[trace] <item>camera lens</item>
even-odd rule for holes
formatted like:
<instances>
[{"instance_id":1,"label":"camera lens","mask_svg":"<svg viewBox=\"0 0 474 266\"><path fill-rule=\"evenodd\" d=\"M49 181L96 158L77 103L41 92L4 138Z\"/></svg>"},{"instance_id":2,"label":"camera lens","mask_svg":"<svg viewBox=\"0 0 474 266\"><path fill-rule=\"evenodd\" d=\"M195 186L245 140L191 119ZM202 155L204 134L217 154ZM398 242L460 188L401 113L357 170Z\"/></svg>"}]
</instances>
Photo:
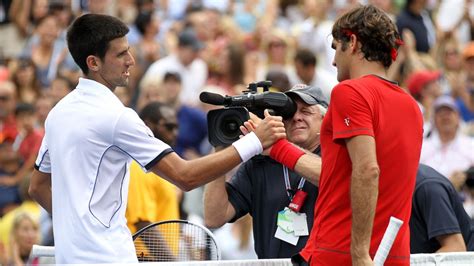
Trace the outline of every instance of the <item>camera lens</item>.
<instances>
[{"instance_id":1,"label":"camera lens","mask_svg":"<svg viewBox=\"0 0 474 266\"><path fill-rule=\"evenodd\" d=\"M208 123L209 139L210 143L214 146L227 146L231 144L238 139L241 134L240 129L240 125L241 125L250 118L249 117L247 109L243 107L232 107L226 108L213 110L209 111L208 116Z\"/></svg>"},{"instance_id":2,"label":"camera lens","mask_svg":"<svg viewBox=\"0 0 474 266\"><path fill-rule=\"evenodd\" d=\"M242 124L242 123L237 116L233 115L232 116L226 117L223 120L221 126L221 130L225 137L229 139L232 139L239 136L240 134L239 125Z\"/></svg>"}]
</instances>

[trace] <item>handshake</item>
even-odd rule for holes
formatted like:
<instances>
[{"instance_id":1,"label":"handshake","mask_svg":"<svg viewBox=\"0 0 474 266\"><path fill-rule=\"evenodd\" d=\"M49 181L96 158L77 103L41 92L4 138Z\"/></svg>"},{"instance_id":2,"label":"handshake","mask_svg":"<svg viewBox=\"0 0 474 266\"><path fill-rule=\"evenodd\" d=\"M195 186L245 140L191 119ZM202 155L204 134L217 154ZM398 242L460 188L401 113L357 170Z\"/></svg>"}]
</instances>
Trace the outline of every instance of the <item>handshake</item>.
<instances>
[{"instance_id":1,"label":"handshake","mask_svg":"<svg viewBox=\"0 0 474 266\"><path fill-rule=\"evenodd\" d=\"M255 83L250 83L247 89L243 94L235 96L223 96L208 92L202 92L200 95L200 100L205 103L216 105L221 105L225 106L224 108L213 110L208 113L208 123L209 141L214 146L227 146L238 140L241 134L241 126L250 118L249 111L261 118L265 118L264 110L268 109L269 114L279 116L285 119L292 118L296 110L296 105L292 99L285 94L280 92L270 92L268 90L271 85L271 81L262 81ZM257 90L259 87L263 87L263 92L258 94Z\"/></svg>"}]
</instances>

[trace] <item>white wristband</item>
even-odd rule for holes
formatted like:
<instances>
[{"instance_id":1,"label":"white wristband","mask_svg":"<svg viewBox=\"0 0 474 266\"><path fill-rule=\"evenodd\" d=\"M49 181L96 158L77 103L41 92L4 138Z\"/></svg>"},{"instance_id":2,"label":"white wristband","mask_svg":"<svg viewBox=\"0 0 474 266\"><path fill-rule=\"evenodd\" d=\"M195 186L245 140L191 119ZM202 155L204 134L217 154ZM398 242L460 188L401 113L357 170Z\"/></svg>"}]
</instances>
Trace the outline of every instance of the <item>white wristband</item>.
<instances>
[{"instance_id":1,"label":"white wristband","mask_svg":"<svg viewBox=\"0 0 474 266\"><path fill-rule=\"evenodd\" d=\"M234 146L242 160L242 162L245 162L254 156L260 154L263 150L262 144L254 132L251 132L233 143L231 144Z\"/></svg>"}]
</instances>

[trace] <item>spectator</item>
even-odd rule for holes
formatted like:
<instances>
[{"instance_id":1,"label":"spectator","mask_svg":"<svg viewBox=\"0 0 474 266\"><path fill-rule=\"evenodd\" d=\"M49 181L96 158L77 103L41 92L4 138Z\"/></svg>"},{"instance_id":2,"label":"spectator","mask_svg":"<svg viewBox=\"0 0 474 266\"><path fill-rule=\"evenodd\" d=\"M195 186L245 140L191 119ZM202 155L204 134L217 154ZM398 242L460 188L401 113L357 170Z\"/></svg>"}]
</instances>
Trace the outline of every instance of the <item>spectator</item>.
<instances>
[{"instance_id":1,"label":"spectator","mask_svg":"<svg viewBox=\"0 0 474 266\"><path fill-rule=\"evenodd\" d=\"M35 33L37 34L37 38L31 38L27 44L22 54L23 57L31 58L36 67L36 74L39 80L41 86L44 90L49 87L52 81L56 76L59 68L66 57L67 51L65 44L59 37L60 30L58 24L57 17L51 14L48 14L39 20Z\"/></svg>"},{"instance_id":2,"label":"spectator","mask_svg":"<svg viewBox=\"0 0 474 266\"><path fill-rule=\"evenodd\" d=\"M20 167L20 161L17 154L13 148L13 140L6 140L0 144L0 217L4 215L11 210L17 207L21 203L20 194L19 196L18 186L12 185L11 182L12 176L14 176Z\"/></svg>"},{"instance_id":3,"label":"spectator","mask_svg":"<svg viewBox=\"0 0 474 266\"><path fill-rule=\"evenodd\" d=\"M328 99L330 99L331 89L337 84L337 80L335 75L333 72L329 72L321 68L317 68L317 61L316 57L310 50L306 49L298 49L294 58L295 73L289 76L292 78L292 85L302 83L321 88L324 96Z\"/></svg>"},{"instance_id":4,"label":"spectator","mask_svg":"<svg viewBox=\"0 0 474 266\"><path fill-rule=\"evenodd\" d=\"M130 87L134 89L138 83L138 82L147 70L150 65L166 55L166 51L161 42L156 41L156 37L159 32L160 24L158 16L152 11L145 11L138 14L135 19L135 26L140 34L141 37L137 44L132 46L132 52L136 60L137 65L133 72L133 81Z\"/></svg>"},{"instance_id":5,"label":"spectator","mask_svg":"<svg viewBox=\"0 0 474 266\"><path fill-rule=\"evenodd\" d=\"M245 260L256 259L258 258L255 252L254 247L254 240L252 236L252 219L250 215L246 215L235 222L231 224L226 224L220 228L214 231L214 234L222 255L222 260Z\"/></svg>"},{"instance_id":6,"label":"spectator","mask_svg":"<svg viewBox=\"0 0 474 266\"><path fill-rule=\"evenodd\" d=\"M236 95L241 93L245 89L244 82L244 77L245 69L244 62L245 52L242 46L238 43L224 42L223 47L218 47L213 52L209 66L209 76L207 82L208 85L214 85L219 86L224 89L226 95Z\"/></svg>"},{"instance_id":7,"label":"spectator","mask_svg":"<svg viewBox=\"0 0 474 266\"><path fill-rule=\"evenodd\" d=\"M404 8L400 12L396 20L397 25L399 33L403 33L405 29L409 30L414 34L416 42L416 51L423 53L428 53L431 47L435 44L436 40L436 34L434 25L432 20L426 10L427 0L407 0Z\"/></svg>"},{"instance_id":8,"label":"spectator","mask_svg":"<svg viewBox=\"0 0 474 266\"><path fill-rule=\"evenodd\" d=\"M130 93L128 87L122 86L120 86L115 89L114 93L119 99L123 104L123 105L127 107L131 107L131 100Z\"/></svg>"},{"instance_id":9,"label":"spectator","mask_svg":"<svg viewBox=\"0 0 474 266\"><path fill-rule=\"evenodd\" d=\"M192 29L188 28L181 32L178 37L178 47L177 51L155 62L149 67L144 76L143 81L154 77L163 78L166 72L178 72L182 79L182 90L179 96L181 103L192 106L198 104L199 100L199 94L201 89L204 85L207 78L207 67L204 61L199 58L199 51L203 48L203 44L197 37L195 33Z\"/></svg>"},{"instance_id":10,"label":"spectator","mask_svg":"<svg viewBox=\"0 0 474 266\"><path fill-rule=\"evenodd\" d=\"M11 6L8 14L12 21L16 25L18 30L21 34L24 39L32 35L35 25L37 25L39 20L47 15L48 9L48 0L12 0Z\"/></svg>"},{"instance_id":11,"label":"spectator","mask_svg":"<svg viewBox=\"0 0 474 266\"><path fill-rule=\"evenodd\" d=\"M50 111L53 107L55 103L50 96L41 96L41 97L37 99L35 103L36 117L37 124L35 127L39 129L44 130L44 126L46 118Z\"/></svg>"},{"instance_id":12,"label":"spectator","mask_svg":"<svg viewBox=\"0 0 474 266\"><path fill-rule=\"evenodd\" d=\"M181 103L181 98L178 96L182 94L182 85L181 76L175 72L168 72L164 74L163 82L160 87L160 100L172 106L177 111L179 129L175 147L175 151L182 156L189 159L196 156L201 156L206 154L210 151L203 148L210 146L205 144L207 144L207 121L205 113L201 110L195 107L185 105Z\"/></svg>"},{"instance_id":13,"label":"spectator","mask_svg":"<svg viewBox=\"0 0 474 266\"><path fill-rule=\"evenodd\" d=\"M32 261L29 261L29 257L34 244L38 244L39 240L39 227L36 221L27 213L18 213L13 222L13 227L12 227L10 243L9 248L9 254L8 259L6 265L19 265L32 264L34 265L39 264L39 259L37 258Z\"/></svg>"},{"instance_id":14,"label":"spectator","mask_svg":"<svg viewBox=\"0 0 474 266\"><path fill-rule=\"evenodd\" d=\"M21 203L18 207L13 209L5 214L0 220L0 243L2 242L6 247L10 246L10 239L14 221L17 216L22 213L28 213L35 222L39 224L41 210L40 206L29 197L28 192L28 188L30 183L30 179L31 178L27 177L22 180L19 187L19 191ZM39 226L43 227L43 223Z\"/></svg>"},{"instance_id":15,"label":"spectator","mask_svg":"<svg viewBox=\"0 0 474 266\"><path fill-rule=\"evenodd\" d=\"M126 213L127 224L132 234L152 223L167 220L179 219L178 200L178 188L161 177L153 173L145 173L137 163L133 162L130 168L130 180L128 201ZM177 119L175 110L171 107L159 102L151 102L142 109L140 113L140 117L151 130L155 137L162 140L169 145L174 146L177 135Z\"/></svg>"},{"instance_id":16,"label":"spectator","mask_svg":"<svg viewBox=\"0 0 474 266\"><path fill-rule=\"evenodd\" d=\"M334 21L331 17L330 10L335 4L328 0L305 0L300 2L302 2L301 9L305 16L305 20L298 25L297 23L293 30L295 31L298 42L300 48L305 49L309 49L319 60L319 67L326 73L332 76L335 76L336 72L332 64L332 60L334 56L334 52L331 48L332 37L331 36L331 29ZM322 88L324 93L324 88Z\"/></svg>"},{"instance_id":17,"label":"spectator","mask_svg":"<svg viewBox=\"0 0 474 266\"><path fill-rule=\"evenodd\" d=\"M43 131L35 127L37 124L34 106L30 104L20 104L16 106L15 114L17 122L18 134L14 143L13 148L17 153L20 160L21 166L15 174L9 178L7 183L6 177L0 179L0 183L4 185L18 185L33 169L34 164L43 136Z\"/></svg>"},{"instance_id":18,"label":"spectator","mask_svg":"<svg viewBox=\"0 0 474 266\"><path fill-rule=\"evenodd\" d=\"M284 72L288 75L292 72L293 67L290 61L293 46L288 35L283 31L279 29L273 29L268 33L263 34L264 39L263 42L264 57L260 62L256 70L256 80L262 80L270 70L279 70Z\"/></svg>"},{"instance_id":19,"label":"spectator","mask_svg":"<svg viewBox=\"0 0 474 266\"><path fill-rule=\"evenodd\" d=\"M19 103L26 103L33 104L36 100L41 94L41 86L39 82L38 78L36 74L36 68L33 62L30 58L20 58L16 61L17 65L15 70L12 74L12 80L16 85L18 100Z\"/></svg>"},{"instance_id":20,"label":"spectator","mask_svg":"<svg viewBox=\"0 0 474 266\"><path fill-rule=\"evenodd\" d=\"M291 87L290 81L288 76L286 72L282 70L278 69L272 69L267 72L265 79L272 82L272 85L270 89L272 91L276 91L283 92L288 91Z\"/></svg>"},{"instance_id":21,"label":"spectator","mask_svg":"<svg viewBox=\"0 0 474 266\"><path fill-rule=\"evenodd\" d=\"M470 218L464 209L457 192L451 183L442 175L432 168L426 165L420 164L418 169L412 205L412 215L410 219L410 229L411 235L410 239L411 253L457 252L474 251L474 228L472 228Z\"/></svg>"},{"instance_id":22,"label":"spectator","mask_svg":"<svg viewBox=\"0 0 474 266\"><path fill-rule=\"evenodd\" d=\"M470 217L473 222L474 220L474 166L471 166L465 173L464 171L464 175L461 180L463 180L465 184L461 183L461 188L454 187L459 191L460 191L460 194L463 200L463 205L467 213Z\"/></svg>"},{"instance_id":23,"label":"spectator","mask_svg":"<svg viewBox=\"0 0 474 266\"><path fill-rule=\"evenodd\" d=\"M17 56L21 52L22 44L24 44L24 38L18 30L17 25L14 24L9 14L12 4L13 0L2 0L0 3L0 11L1 9L0 18L0 59L9 58L13 58Z\"/></svg>"},{"instance_id":24,"label":"spectator","mask_svg":"<svg viewBox=\"0 0 474 266\"><path fill-rule=\"evenodd\" d=\"M419 104L423 114L424 120L424 134L427 135L432 129L431 119L432 115L434 101L441 95L441 89L439 80L441 77L441 72L439 71L420 70L413 73L409 76L406 82L408 89L411 94Z\"/></svg>"},{"instance_id":25,"label":"spectator","mask_svg":"<svg viewBox=\"0 0 474 266\"><path fill-rule=\"evenodd\" d=\"M420 162L432 167L443 175L451 179L454 174L458 171L462 172L467 170L470 166L474 165L474 139L465 135L461 130L461 123L459 110L453 99L449 96L439 96L433 104L434 111L433 116L434 129L430 135L423 141L423 145L421 153Z\"/></svg>"},{"instance_id":26,"label":"spectator","mask_svg":"<svg viewBox=\"0 0 474 266\"><path fill-rule=\"evenodd\" d=\"M13 141L16 137L18 131L17 128L14 113L16 102L16 87L12 82L8 81L0 81L0 144L6 140Z\"/></svg>"},{"instance_id":27,"label":"spectator","mask_svg":"<svg viewBox=\"0 0 474 266\"><path fill-rule=\"evenodd\" d=\"M70 80L62 76L58 75L52 80L50 88L48 92L49 95L54 103L58 103L59 101L73 90L74 86L70 81Z\"/></svg>"},{"instance_id":28,"label":"spectator","mask_svg":"<svg viewBox=\"0 0 474 266\"><path fill-rule=\"evenodd\" d=\"M456 104L458 105L461 117L465 121L470 122L474 124L474 42L470 42L465 48L463 52L464 66L466 77L463 85L462 80L458 86L453 87L452 95L456 100ZM456 81L459 82L459 80Z\"/></svg>"}]
</instances>

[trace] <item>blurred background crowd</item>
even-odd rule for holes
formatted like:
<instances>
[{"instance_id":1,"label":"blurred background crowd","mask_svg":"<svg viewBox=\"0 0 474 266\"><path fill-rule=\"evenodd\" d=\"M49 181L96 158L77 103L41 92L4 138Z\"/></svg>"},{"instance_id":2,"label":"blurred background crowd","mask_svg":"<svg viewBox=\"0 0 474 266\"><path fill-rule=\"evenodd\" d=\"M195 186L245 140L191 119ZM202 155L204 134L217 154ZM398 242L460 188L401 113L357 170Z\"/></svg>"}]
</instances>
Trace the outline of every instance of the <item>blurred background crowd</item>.
<instances>
[{"instance_id":1,"label":"blurred background crowd","mask_svg":"<svg viewBox=\"0 0 474 266\"><path fill-rule=\"evenodd\" d=\"M206 91L228 95L240 95L250 82L269 80L273 81L272 91L285 91L298 83L318 86L329 100L332 87L337 84L336 69L332 66L331 31L333 22L338 15L355 5L371 3L386 11L395 20L404 41L396 61L389 70L390 79L398 81L418 102L425 118L424 139L421 162L433 167L452 181L464 203L467 213L474 219L474 4L467 0L209 0L0 0L0 264L21 264L26 262L32 244L54 245L50 216L35 203L29 200L27 190L29 178L42 139L45 119L56 103L73 89L82 73L69 54L65 38L67 27L78 16L85 13L101 13L117 16L129 25L128 40L137 65L132 69L129 87L118 87L115 92L123 104L136 110L159 138L173 146L180 155L189 160L211 152L212 148L207 139L208 132L206 114L213 107L199 102L199 92ZM202 188L185 194L163 180L144 187L161 192L130 192L130 200L139 195L149 197L143 201L155 201L156 220L183 218L198 221L202 218ZM221 243L224 259L256 258L252 248L251 219L246 217L231 225L226 226L215 234L226 240ZM132 210L128 217L132 232L140 228L140 216Z\"/></svg>"}]
</instances>

